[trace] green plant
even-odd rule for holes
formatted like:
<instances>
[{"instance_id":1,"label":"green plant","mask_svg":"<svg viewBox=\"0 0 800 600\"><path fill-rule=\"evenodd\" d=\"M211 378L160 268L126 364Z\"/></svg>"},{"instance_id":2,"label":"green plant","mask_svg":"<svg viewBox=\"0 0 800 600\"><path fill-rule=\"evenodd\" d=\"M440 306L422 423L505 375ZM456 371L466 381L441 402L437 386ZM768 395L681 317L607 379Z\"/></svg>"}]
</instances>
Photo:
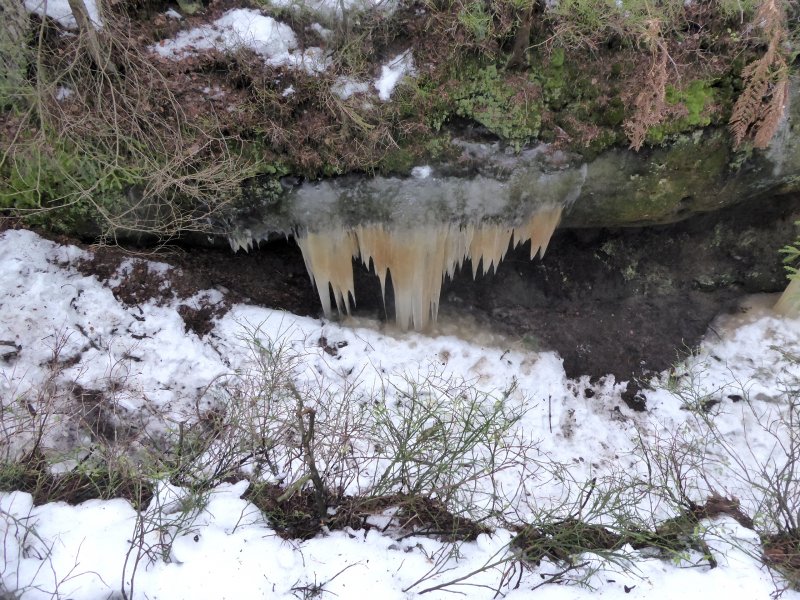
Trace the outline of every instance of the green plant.
<instances>
[{"instance_id":1,"label":"green plant","mask_svg":"<svg viewBox=\"0 0 800 600\"><path fill-rule=\"evenodd\" d=\"M797 279L799 272L797 267L793 265L800 264L800 238L795 243L785 246L778 251L784 255L784 259L785 267L791 279ZM800 220L794 224L800 228Z\"/></svg>"},{"instance_id":2,"label":"green plant","mask_svg":"<svg viewBox=\"0 0 800 600\"><path fill-rule=\"evenodd\" d=\"M492 16L487 12L485 3L480 0L474 0L460 8L457 14L458 21L467 29L472 37L479 43L484 42L492 33Z\"/></svg>"},{"instance_id":3,"label":"green plant","mask_svg":"<svg viewBox=\"0 0 800 600\"><path fill-rule=\"evenodd\" d=\"M494 64L484 66L474 65L461 72L451 93L456 115L476 121L501 138L508 141L518 150L537 136L540 130L542 109L541 90L539 84L522 75L508 76L500 71Z\"/></svg>"},{"instance_id":4,"label":"green plant","mask_svg":"<svg viewBox=\"0 0 800 600\"><path fill-rule=\"evenodd\" d=\"M796 243L787 245L778 251L784 255L785 268L788 273L789 282L785 290L776 305L775 310L780 313L788 315L794 315L800 312L800 273L797 266L800 256L800 238ZM796 223L800 227L800 222Z\"/></svg>"},{"instance_id":5,"label":"green plant","mask_svg":"<svg viewBox=\"0 0 800 600\"><path fill-rule=\"evenodd\" d=\"M486 498L499 498L495 477L503 471L515 467L531 473L536 467L537 462L528 455L532 449L524 440L516 439L512 429L524 414L524 409L509 407L503 399L479 391L462 381L441 377L435 373L427 373L422 378L405 376L389 383L392 394L372 404L374 417L373 452L381 467L370 490L371 495L403 494L412 497L435 498L453 513L480 520L486 516L502 514L503 506L494 502L486 509L478 510Z\"/></svg>"}]
</instances>

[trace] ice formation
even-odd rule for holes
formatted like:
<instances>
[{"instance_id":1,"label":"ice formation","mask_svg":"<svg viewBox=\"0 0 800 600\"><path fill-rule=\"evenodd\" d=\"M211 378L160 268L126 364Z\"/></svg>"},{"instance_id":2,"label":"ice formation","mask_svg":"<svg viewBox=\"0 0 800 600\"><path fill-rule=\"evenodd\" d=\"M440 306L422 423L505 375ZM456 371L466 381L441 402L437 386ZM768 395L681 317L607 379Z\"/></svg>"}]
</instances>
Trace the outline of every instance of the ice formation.
<instances>
[{"instance_id":1,"label":"ice formation","mask_svg":"<svg viewBox=\"0 0 800 600\"><path fill-rule=\"evenodd\" d=\"M471 259L473 278L481 271L491 273L504 257L511 245L517 246L531 241L531 260L538 254L542 257L561 216L561 206L536 212L521 226L510 227L492 224L462 226L455 224L428 225L411 228L395 228L379 224L357 226L351 229L309 232L298 235L297 240L313 283L317 288L324 312L330 317L333 310L331 292L339 313L349 313L355 298L352 259L358 258L378 275L385 301L387 276L390 272L394 294L396 323L403 329L424 329L437 319L441 289L444 277L452 277L467 259Z\"/></svg>"}]
</instances>

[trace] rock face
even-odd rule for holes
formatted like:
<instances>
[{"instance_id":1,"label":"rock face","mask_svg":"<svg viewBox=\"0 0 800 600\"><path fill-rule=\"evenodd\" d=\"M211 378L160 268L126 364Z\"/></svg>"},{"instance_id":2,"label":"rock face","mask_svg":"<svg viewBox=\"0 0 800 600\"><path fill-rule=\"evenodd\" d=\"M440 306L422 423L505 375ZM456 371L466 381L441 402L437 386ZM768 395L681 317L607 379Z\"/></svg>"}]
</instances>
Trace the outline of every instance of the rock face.
<instances>
[{"instance_id":1,"label":"rock face","mask_svg":"<svg viewBox=\"0 0 800 600\"><path fill-rule=\"evenodd\" d=\"M733 150L727 130L712 129L679 136L664 146L635 152L623 149L608 150L590 161L545 144L515 154L495 143L459 139L453 143L462 150L459 157L443 164L418 167L407 177L381 177L349 176L309 183L292 181L277 195L272 187L265 193L256 185L249 186L247 215L238 222L236 238L244 244L249 238L264 239L271 233L303 229L316 230L376 223L405 228L432 221L470 223L489 220L514 226L544 206L564 205L563 227L633 226L672 223L696 214L713 211L747 199L800 189L800 101L789 106L783 123L767 151ZM794 78L791 97L800 94L800 78Z\"/></svg>"},{"instance_id":2,"label":"rock face","mask_svg":"<svg viewBox=\"0 0 800 600\"><path fill-rule=\"evenodd\" d=\"M734 307L744 293L779 292L787 285L778 250L798 237L794 222L800 218L800 103L793 104L767 151L733 150L727 130L713 128L677 137L666 145L637 152L621 149L607 151L590 160L544 145L518 153L506 152L499 144L474 138L457 141L462 155L446 163L418 166L406 177L350 176L308 183L288 178L277 195L274 188L260 195L258 181L249 187L248 212L243 212L231 241L236 248L281 233L350 230L369 223L402 230L440 223L468 226L483 222L512 228L544 208L563 207L563 218L544 260L529 260L530 252L525 246L507 256L495 273L472 280L462 272L443 285L440 312L463 311L525 341L530 347L559 351L569 376L612 374L622 381L669 367L700 340L714 316ZM360 310L386 315L377 279L357 270L354 284ZM800 79L793 80L793 93L800 93Z\"/></svg>"}]
</instances>

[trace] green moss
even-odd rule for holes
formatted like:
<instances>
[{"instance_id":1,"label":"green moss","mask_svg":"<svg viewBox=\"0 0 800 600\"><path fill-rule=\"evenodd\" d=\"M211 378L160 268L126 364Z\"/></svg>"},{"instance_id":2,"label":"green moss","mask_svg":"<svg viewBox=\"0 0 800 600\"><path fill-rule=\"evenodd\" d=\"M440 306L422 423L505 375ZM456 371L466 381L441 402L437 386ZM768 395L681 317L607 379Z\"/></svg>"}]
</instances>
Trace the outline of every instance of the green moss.
<instances>
[{"instance_id":1,"label":"green moss","mask_svg":"<svg viewBox=\"0 0 800 600\"><path fill-rule=\"evenodd\" d=\"M563 48L555 48L553 51L549 61L552 68L560 68L564 66L565 60L565 53Z\"/></svg>"},{"instance_id":2,"label":"green moss","mask_svg":"<svg viewBox=\"0 0 800 600\"><path fill-rule=\"evenodd\" d=\"M424 147L425 158L434 162L438 162L450 160L455 160L461 153L461 149L453 145L450 134L440 134L430 138L425 142Z\"/></svg>"},{"instance_id":3,"label":"green moss","mask_svg":"<svg viewBox=\"0 0 800 600\"><path fill-rule=\"evenodd\" d=\"M617 127L623 124L625 116L625 105L619 97L613 97L607 104L604 109L600 113L597 120L599 124L611 127Z\"/></svg>"},{"instance_id":4,"label":"green moss","mask_svg":"<svg viewBox=\"0 0 800 600\"><path fill-rule=\"evenodd\" d=\"M541 75L542 87L545 101L551 109L557 110L563 107L567 100L564 90L566 81L565 54L562 48L556 48L551 55L549 63Z\"/></svg>"},{"instance_id":5,"label":"green moss","mask_svg":"<svg viewBox=\"0 0 800 600\"><path fill-rule=\"evenodd\" d=\"M459 116L473 120L483 125L490 131L518 149L538 136L541 125L541 114L540 87L535 81L520 75L512 75L499 71L495 64L483 66L469 66L454 74L457 78L455 88L451 93L455 113Z\"/></svg>"},{"instance_id":6,"label":"green moss","mask_svg":"<svg viewBox=\"0 0 800 600\"><path fill-rule=\"evenodd\" d=\"M461 149L453 145L449 134L441 133L428 136L420 136L412 140L398 141L399 145L388 152L378 161L375 170L382 175L407 175L414 166L431 162L435 163L455 160L461 153Z\"/></svg>"},{"instance_id":7,"label":"green moss","mask_svg":"<svg viewBox=\"0 0 800 600\"><path fill-rule=\"evenodd\" d=\"M632 224L641 223L667 223L677 220L690 213L717 209L720 196L720 188L729 172L730 149L727 136L723 130L705 134L678 135L668 147L654 151L644 168L639 169L622 181L617 174L620 168L619 156L613 153L598 157L592 165L592 179L585 184L583 190L584 198L605 198L597 205L590 201L575 204L570 215L571 224L608 222ZM604 181L616 181L613 190L606 188Z\"/></svg>"},{"instance_id":8,"label":"green moss","mask_svg":"<svg viewBox=\"0 0 800 600\"><path fill-rule=\"evenodd\" d=\"M660 145L676 134L687 132L710 125L712 121L712 114L709 109L717 101L716 92L713 81L705 80L695 80L685 87L680 89L668 84L665 93L667 104L674 107L681 106L685 108L687 115L681 117L666 120L650 128L647 133L646 142L652 145Z\"/></svg>"},{"instance_id":9,"label":"green moss","mask_svg":"<svg viewBox=\"0 0 800 600\"><path fill-rule=\"evenodd\" d=\"M418 159L417 154L407 147L397 147L386 154L379 162L376 169L382 174L386 175L407 174L417 162Z\"/></svg>"},{"instance_id":10,"label":"green moss","mask_svg":"<svg viewBox=\"0 0 800 600\"><path fill-rule=\"evenodd\" d=\"M712 82L704 80L695 80L682 90L677 89L669 84L666 89L666 99L668 103L674 105L683 104L688 112L688 116L683 119L688 126L705 126L711 123L710 117L705 111L706 107L713 103L715 94L715 90L712 86Z\"/></svg>"}]
</instances>

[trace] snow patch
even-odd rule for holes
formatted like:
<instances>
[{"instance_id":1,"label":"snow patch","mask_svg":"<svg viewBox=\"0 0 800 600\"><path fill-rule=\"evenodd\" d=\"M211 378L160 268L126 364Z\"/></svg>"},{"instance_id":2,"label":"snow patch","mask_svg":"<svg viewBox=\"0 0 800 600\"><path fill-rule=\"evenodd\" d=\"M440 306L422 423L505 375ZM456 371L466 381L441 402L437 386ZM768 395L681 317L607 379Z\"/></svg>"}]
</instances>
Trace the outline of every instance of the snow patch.
<instances>
[{"instance_id":1,"label":"snow patch","mask_svg":"<svg viewBox=\"0 0 800 600\"><path fill-rule=\"evenodd\" d=\"M330 61L320 48L309 48L304 51L297 50L297 39L291 27L253 9L231 9L211 24L181 32L172 39L164 40L151 47L153 51L169 59L178 60L185 56L208 50L232 52L242 48L248 48L263 57L266 63L272 66L287 66L293 68L302 68L311 73L325 71Z\"/></svg>"},{"instance_id":2,"label":"snow patch","mask_svg":"<svg viewBox=\"0 0 800 600\"><path fill-rule=\"evenodd\" d=\"M389 14L394 11L397 5L397 0L269 0L269 4L273 7L308 12L329 19L340 17L345 13L375 9L383 11Z\"/></svg>"},{"instance_id":3,"label":"snow patch","mask_svg":"<svg viewBox=\"0 0 800 600\"><path fill-rule=\"evenodd\" d=\"M318 23L313 23L308 28L317 33L323 40L329 40L333 34L333 31L325 27Z\"/></svg>"},{"instance_id":4,"label":"snow patch","mask_svg":"<svg viewBox=\"0 0 800 600\"><path fill-rule=\"evenodd\" d=\"M350 77L340 76L331 88L331 91L343 100L347 100L352 96L356 94L368 94L371 88L368 83L351 78Z\"/></svg>"},{"instance_id":5,"label":"snow patch","mask_svg":"<svg viewBox=\"0 0 800 600\"><path fill-rule=\"evenodd\" d=\"M411 173L411 177L418 179L424 179L429 178L433 171L432 167L427 165L417 166L412 168Z\"/></svg>"},{"instance_id":6,"label":"snow patch","mask_svg":"<svg viewBox=\"0 0 800 600\"><path fill-rule=\"evenodd\" d=\"M0 363L0 400L7 416L20 395L45 381L53 346L59 342L66 364L62 380L94 390L113 380L115 403L126 410L157 415L181 424L197 417L197 403L206 387L220 375L233 373L252 360L241 340L252 334L265 341L281 340L303 360L297 365L298 382L322 383L333 392L356 386L358 399L383 389L387 406L399 400L392 391L405 374L465 381L474 388L502 391L502 402L524 411L514 430L521 440L534 440L541 457L569 465L569 475L578 483L643 468L636 456L639 433L666 436L695 427L693 414L664 386L690 380L703 397L717 400L714 421L754 474L759 461L768 461L775 446L757 438L756 414L771 424L785 407L775 401L786 379L800 377L800 367L780 352L800 347L800 319L777 318L767 303L749 302L745 313L720 321L699 352L647 391L647 413L630 412L619 397L624 385L609 377L594 383L587 378L567 380L559 357L551 352L535 353L497 337L477 339L442 334L444 322L433 336L400 332L362 320L349 327L244 304L234 306L202 340L187 331L178 313L179 306L201 307L224 300L219 291L202 291L187 300L124 306L102 280L81 274L73 264L92 255L76 247L57 245L27 231L8 230L0 234L0 338L20 347L18 355ZM136 598L294 598L298 590L323 582L325 595L342 598L409 598L421 592L420 578L430 587L477 571L466 583L471 598L492 599L510 563L479 572L481 568L507 555L513 532L503 529L454 546L434 538L378 531L334 531L303 542L281 540L255 506L242 498L247 482L219 485L194 504L188 490L161 481L149 510L139 516L127 500L89 501L73 507L61 502L35 506L29 493L0 492L0 538L4 541L0 588L23 592L25 598L105 598L118 595L124 564L137 534L137 516L159 525L144 542L161 549L158 531L172 534L169 559L159 556L136 571ZM600 596L611 600L646 599L768 598L777 585L761 563L758 536L725 517L700 523L719 568L689 568L628 548L631 570L588 553L580 557L598 570L587 574L587 587L547 586L536 588L535 598L585 600ZM510 600L527 600L546 574L563 568L543 560L540 568L523 569L501 592ZM540 506L550 506L564 493L563 482L543 477L521 493ZM740 496L745 510L753 512L753 495L725 469L715 476L725 491ZM519 489L510 470L498 474L497 489ZM370 518L372 525L391 526L395 512L391 509ZM737 390L734 380L747 388L749 403L731 397ZM129 260L114 275L120 283L137 263ZM148 273L167 274L170 266L147 262ZM424 595L433 599L453 597L450 589ZM800 600L798 591L785 590L785 600ZM175 525L184 513L194 518L183 527ZM358 474L368 482L374 471Z\"/></svg>"},{"instance_id":7,"label":"snow patch","mask_svg":"<svg viewBox=\"0 0 800 600\"><path fill-rule=\"evenodd\" d=\"M380 99L385 102L389 100L396 86L403 77L407 76L411 77L416 76L416 72L412 55L410 49L394 58L381 67L381 76L375 81L374 85L377 91Z\"/></svg>"},{"instance_id":8,"label":"snow patch","mask_svg":"<svg viewBox=\"0 0 800 600\"><path fill-rule=\"evenodd\" d=\"M70 29L77 29L78 25L72 13L68 0L24 0L24 5L28 12L51 18L58 22L63 27ZM97 7L96 0L83 0L87 10L90 21L94 26L98 28L102 27L102 21Z\"/></svg>"},{"instance_id":9,"label":"snow patch","mask_svg":"<svg viewBox=\"0 0 800 600\"><path fill-rule=\"evenodd\" d=\"M63 86L58 86L55 95L55 99L60 102L68 99L75 93L71 88Z\"/></svg>"}]
</instances>

